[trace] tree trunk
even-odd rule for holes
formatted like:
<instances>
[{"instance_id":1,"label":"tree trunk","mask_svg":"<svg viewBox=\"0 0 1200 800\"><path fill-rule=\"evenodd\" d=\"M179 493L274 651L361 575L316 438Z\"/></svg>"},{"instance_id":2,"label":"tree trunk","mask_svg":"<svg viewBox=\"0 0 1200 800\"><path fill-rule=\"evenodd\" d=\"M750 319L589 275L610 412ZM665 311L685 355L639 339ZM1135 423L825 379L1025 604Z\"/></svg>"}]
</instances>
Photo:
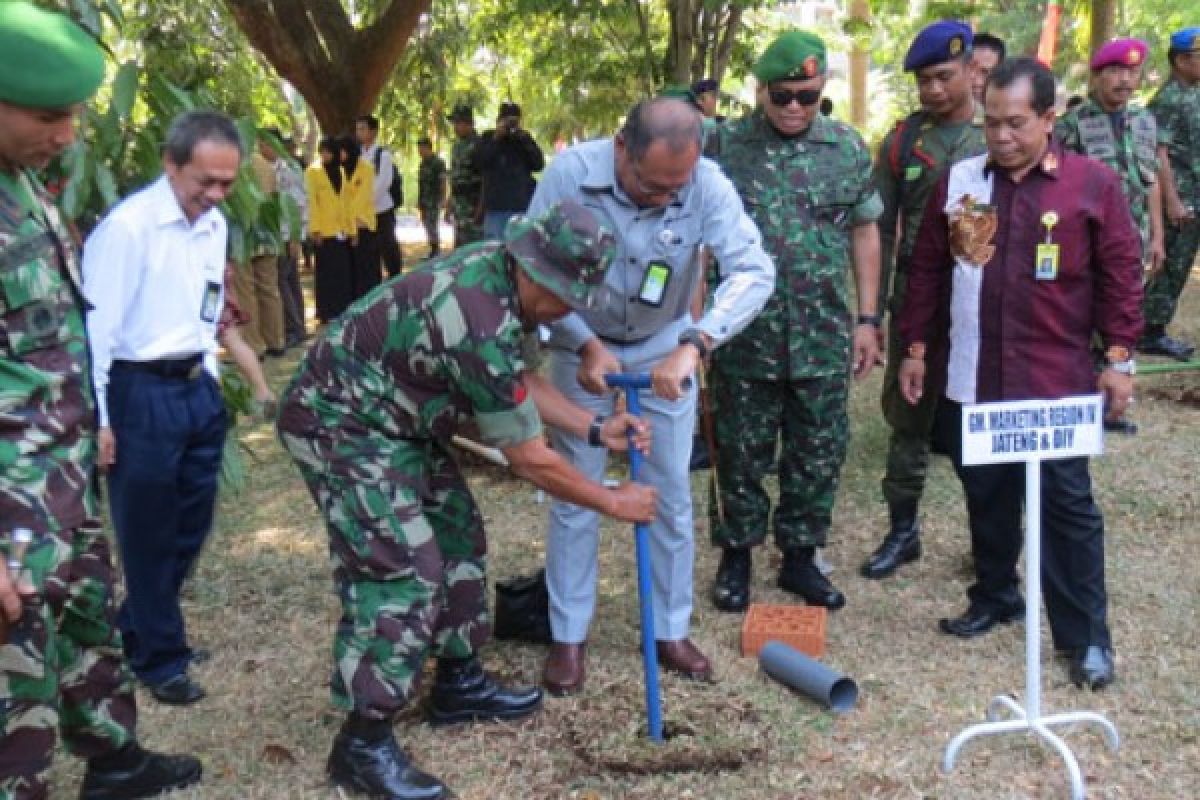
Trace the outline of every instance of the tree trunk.
<instances>
[{"instance_id":1,"label":"tree trunk","mask_svg":"<svg viewBox=\"0 0 1200 800\"><path fill-rule=\"evenodd\" d=\"M1115 20L1116 4L1115 0L1092 0L1091 9L1090 51L1093 52L1113 38L1115 30Z\"/></svg>"},{"instance_id":2,"label":"tree trunk","mask_svg":"<svg viewBox=\"0 0 1200 800\"><path fill-rule=\"evenodd\" d=\"M850 109L850 121L856 128L863 129L867 122L867 83L869 68L869 51L866 44L867 36L852 36L852 44L849 67ZM870 6L868 0L851 0L849 8L849 17L856 24L855 29L860 25L870 27Z\"/></svg>"},{"instance_id":3,"label":"tree trunk","mask_svg":"<svg viewBox=\"0 0 1200 800\"><path fill-rule=\"evenodd\" d=\"M422 14L429 9L432 0L390 0L369 25L355 29L340 0L224 0L239 27L282 77L291 83L309 104L327 135L351 131L355 117L372 111Z\"/></svg>"},{"instance_id":4,"label":"tree trunk","mask_svg":"<svg viewBox=\"0 0 1200 800\"><path fill-rule=\"evenodd\" d=\"M666 83L671 84L690 84L698 80L710 77L719 81L726 71L736 37L740 29L744 11L742 2L707 3L703 0L668 0L667 7L670 26L670 34L665 69Z\"/></svg>"}]
</instances>

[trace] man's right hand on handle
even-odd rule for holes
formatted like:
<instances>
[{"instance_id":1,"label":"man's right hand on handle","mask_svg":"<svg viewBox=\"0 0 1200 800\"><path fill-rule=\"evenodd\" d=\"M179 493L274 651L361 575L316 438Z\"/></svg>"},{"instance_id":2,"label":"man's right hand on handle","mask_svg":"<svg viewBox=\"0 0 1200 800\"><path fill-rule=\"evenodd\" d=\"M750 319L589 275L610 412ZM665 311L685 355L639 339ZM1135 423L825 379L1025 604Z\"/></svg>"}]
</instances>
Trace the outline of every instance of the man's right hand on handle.
<instances>
[{"instance_id":1,"label":"man's right hand on handle","mask_svg":"<svg viewBox=\"0 0 1200 800\"><path fill-rule=\"evenodd\" d=\"M656 518L657 491L652 487L636 483L626 482L611 490L613 500L609 515L619 520L632 523L650 523Z\"/></svg>"},{"instance_id":2,"label":"man's right hand on handle","mask_svg":"<svg viewBox=\"0 0 1200 800\"><path fill-rule=\"evenodd\" d=\"M621 372L621 365L617 358L608 350L598 338L593 338L580 349L581 360L577 373L577 380L584 390L594 395L601 396L611 391L605 382L605 375Z\"/></svg>"}]
</instances>

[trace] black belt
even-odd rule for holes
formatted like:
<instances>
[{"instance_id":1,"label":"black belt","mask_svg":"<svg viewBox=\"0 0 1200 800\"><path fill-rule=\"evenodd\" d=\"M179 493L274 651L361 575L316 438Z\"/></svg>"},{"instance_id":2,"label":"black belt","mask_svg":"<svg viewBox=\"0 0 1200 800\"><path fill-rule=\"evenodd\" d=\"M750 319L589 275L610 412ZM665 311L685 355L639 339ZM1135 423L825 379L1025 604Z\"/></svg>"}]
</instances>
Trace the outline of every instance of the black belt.
<instances>
[{"instance_id":1,"label":"black belt","mask_svg":"<svg viewBox=\"0 0 1200 800\"><path fill-rule=\"evenodd\" d=\"M175 359L161 359L145 361L113 360L113 368L150 373L160 377L193 380L200 377L204 372L203 360L201 355L194 355Z\"/></svg>"},{"instance_id":2,"label":"black belt","mask_svg":"<svg viewBox=\"0 0 1200 800\"><path fill-rule=\"evenodd\" d=\"M597 337L604 343L625 347L638 345L648 340L653 334L646 336L633 339L619 339L597 334Z\"/></svg>"}]
</instances>

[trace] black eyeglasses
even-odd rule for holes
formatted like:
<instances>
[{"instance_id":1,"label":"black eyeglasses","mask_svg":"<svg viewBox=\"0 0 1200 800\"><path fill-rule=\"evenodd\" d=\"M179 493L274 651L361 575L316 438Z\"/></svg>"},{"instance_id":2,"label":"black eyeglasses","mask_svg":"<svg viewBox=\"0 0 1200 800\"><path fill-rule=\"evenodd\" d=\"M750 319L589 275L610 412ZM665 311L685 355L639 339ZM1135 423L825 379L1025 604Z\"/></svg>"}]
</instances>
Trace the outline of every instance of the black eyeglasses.
<instances>
[{"instance_id":1,"label":"black eyeglasses","mask_svg":"<svg viewBox=\"0 0 1200 800\"><path fill-rule=\"evenodd\" d=\"M786 90L788 89L768 89L768 95L772 104L779 107L786 107L794 101L803 106L810 106L819 102L821 95L821 89Z\"/></svg>"}]
</instances>

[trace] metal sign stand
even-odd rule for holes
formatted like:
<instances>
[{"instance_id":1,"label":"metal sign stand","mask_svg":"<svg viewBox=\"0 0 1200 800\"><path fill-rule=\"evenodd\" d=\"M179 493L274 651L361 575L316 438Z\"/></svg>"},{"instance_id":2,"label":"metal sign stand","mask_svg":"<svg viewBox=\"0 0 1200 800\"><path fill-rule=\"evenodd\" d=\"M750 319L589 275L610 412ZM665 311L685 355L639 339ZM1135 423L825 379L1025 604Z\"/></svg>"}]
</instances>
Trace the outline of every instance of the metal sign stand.
<instances>
[{"instance_id":1,"label":"metal sign stand","mask_svg":"<svg viewBox=\"0 0 1200 800\"><path fill-rule=\"evenodd\" d=\"M1093 724L1099 726L1110 748L1115 751L1119 745L1119 737L1115 726L1103 716L1095 712L1079 711L1043 716L1041 704L1040 623L1041 591L1040 581L1041 533L1041 457L1033 456L1026 461L1025 535L1026 635L1026 703L1023 707L1009 695L998 695L990 701L987 711L987 722L969 726L951 740L944 755L943 768L948 772L953 769L959 750L967 741L980 736L1029 731L1052 745L1064 761L1069 775L1073 800L1085 800L1085 788L1077 760L1064 740L1051 731L1051 727L1073 723ZM1000 719L1005 709L1012 715L1012 719Z\"/></svg>"}]
</instances>

